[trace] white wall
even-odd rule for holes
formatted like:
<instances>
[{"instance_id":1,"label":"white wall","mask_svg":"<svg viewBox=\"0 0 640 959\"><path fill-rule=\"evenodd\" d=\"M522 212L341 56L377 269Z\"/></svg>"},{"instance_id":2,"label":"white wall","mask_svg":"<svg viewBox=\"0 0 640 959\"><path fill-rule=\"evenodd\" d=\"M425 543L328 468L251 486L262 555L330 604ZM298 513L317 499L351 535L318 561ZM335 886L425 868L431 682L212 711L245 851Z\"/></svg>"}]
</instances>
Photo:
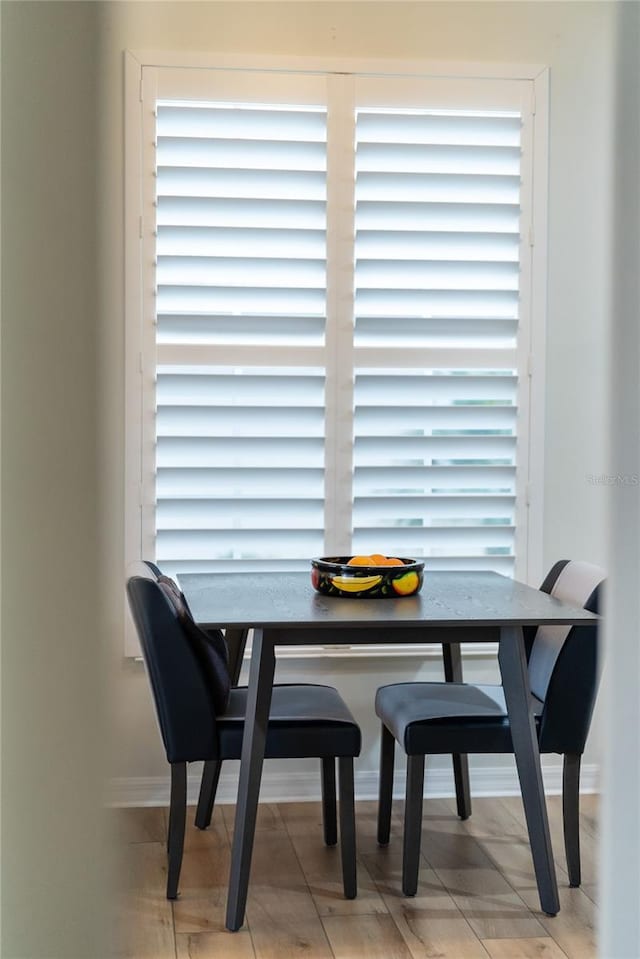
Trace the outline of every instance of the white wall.
<instances>
[{"instance_id":1,"label":"white wall","mask_svg":"<svg viewBox=\"0 0 640 959\"><path fill-rule=\"evenodd\" d=\"M547 427L545 562L564 554L603 561L606 491L586 484L584 474L604 471L607 237L608 110L615 4L299 4L80 3L2 3L2 733L2 955L12 959L101 959L108 954L101 936L102 873L108 860L97 810L102 764L98 574L109 641L116 753L113 772L122 777L163 777L165 768L142 670L122 658L123 288L122 235L122 50L128 47L246 52L535 61L551 66L550 288ZM316 676L326 666L367 728L362 770L375 772L374 730L369 723L371 695L378 681L405 675L406 660L357 666L329 661L299 674ZM625 808L610 805L606 821L619 823L605 868L623 882L636 865L622 871L617 857L630 849ZM100 465L95 464L97 354L99 358ZM95 121L102 123L102 158L97 191ZM626 774L626 757L616 750L617 773ZM627 930L612 912L608 928ZM100 529L96 525L97 492L101 493Z\"/></svg>"},{"instance_id":2,"label":"white wall","mask_svg":"<svg viewBox=\"0 0 640 959\"><path fill-rule=\"evenodd\" d=\"M123 50L131 49L340 56L537 63L551 67L549 237L544 545L544 566L564 556L606 563L606 489L587 480L606 470L607 329L610 126L614 3L397 3L346 2L338 3L115 3L104 10L102 67L104 160L100 214L105 313L100 335L102 416L103 535L108 571L108 624L112 648L115 745L114 774L131 787L138 777L138 799L167 773L142 666L122 659L123 369ZM279 675L303 679L320 675L340 687L364 729L364 750L358 766L362 786L377 769L377 727L372 715L373 694L378 683L416 676L417 660L396 659L366 663L338 659L309 664L289 662ZM497 679L495 662L471 660L464 674L471 679ZM597 728L584 762L589 766L597 761ZM423 665L419 675L440 676L436 659ZM500 760L477 758L477 769ZM432 763L435 770L445 767L445 759Z\"/></svg>"}]
</instances>

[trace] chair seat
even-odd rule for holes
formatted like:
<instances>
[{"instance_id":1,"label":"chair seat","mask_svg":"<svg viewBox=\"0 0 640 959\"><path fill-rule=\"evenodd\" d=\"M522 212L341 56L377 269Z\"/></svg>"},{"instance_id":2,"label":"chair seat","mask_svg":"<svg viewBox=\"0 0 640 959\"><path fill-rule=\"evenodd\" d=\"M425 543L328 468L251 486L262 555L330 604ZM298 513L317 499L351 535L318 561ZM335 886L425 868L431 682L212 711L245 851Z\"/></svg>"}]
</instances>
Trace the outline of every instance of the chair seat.
<instances>
[{"instance_id":1,"label":"chair seat","mask_svg":"<svg viewBox=\"0 0 640 959\"><path fill-rule=\"evenodd\" d=\"M266 743L265 758L297 758L343 756L358 756L361 748L361 730L335 687L312 684L282 685L273 687ZM247 698L247 687L238 687L231 690L228 706L224 714L217 718L221 759L240 759Z\"/></svg>"},{"instance_id":2,"label":"chair seat","mask_svg":"<svg viewBox=\"0 0 640 959\"><path fill-rule=\"evenodd\" d=\"M476 685L460 683L413 682L385 686L378 689L375 702L376 713L408 755L413 755L469 751L470 733L474 741L473 752L512 752L512 742L502 686ZM533 713L537 723L542 712L543 703L531 694Z\"/></svg>"}]
</instances>

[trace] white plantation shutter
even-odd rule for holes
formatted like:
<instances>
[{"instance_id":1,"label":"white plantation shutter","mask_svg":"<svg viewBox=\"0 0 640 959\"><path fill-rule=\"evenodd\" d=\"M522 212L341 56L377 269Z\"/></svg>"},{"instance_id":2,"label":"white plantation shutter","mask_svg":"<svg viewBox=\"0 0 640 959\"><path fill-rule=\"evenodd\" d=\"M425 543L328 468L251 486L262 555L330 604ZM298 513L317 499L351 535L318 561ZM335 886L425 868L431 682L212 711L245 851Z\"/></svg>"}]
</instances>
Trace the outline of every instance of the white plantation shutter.
<instances>
[{"instance_id":1,"label":"white plantation shutter","mask_svg":"<svg viewBox=\"0 0 640 959\"><path fill-rule=\"evenodd\" d=\"M326 107L257 102L158 100L156 146L156 339L155 554L158 564L169 572L230 568L294 567L323 552L324 502L324 340L326 269Z\"/></svg>"},{"instance_id":2,"label":"white plantation shutter","mask_svg":"<svg viewBox=\"0 0 640 959\"><path fill-rule=\"evenodd\" d=\"M310 556L377 552L425 559L428 569L493 569L511 576L526 556L531 285L532 133L531 83L522 81L438 80L193 69L144 68L141 156L143 319L139 553L171 573L225 569L307 569Z\"/></svg>"},{"instance_id":3,"label":"white plantation shutter","mask_svg":"<svg viewBox=\"0 0 640 959\"><path fill-rule=\"evenodd\" d=\"M515 512L515 378L483 371L467 376L465 370L383 370L357 370L356 386L354 506L354 551L369 552L371 543L380 542L386 551L409 557L426 557L430 569L493 569L511 575L514 550ZM386 407L383 417L372 423L379 397L393 392L396 402Z\"/></svg>"},{"instance_id":4,"label":"white plantation shutter","mask_svg":"<svg viewBox=\"0 0 640 959\"><path fill-rule=\"evenodd\" d=\"M354 482L353 551L366 553L374 549L410 557L425 557L431 569L491 569L513 574L516 515L517 368L513 368L519 320L521 115L514 113L379 108L365 107L356 113L355 306ZM358 347L384 349L385 365L374 369L358 363Z\"/></svg>"},{"instance_id":5,"label":"white plantation shutter","mask_svg":"<svg viewBox=\"0 0 640 959\"><path fill-rule=\"evenodd\" d=\"M158 373L156 556L161 567L173 570L217 568L219 561L253 561L303 559L321 550L323 538L323 371L264 368L209 368L186 371L160 367Z\"/></svg>"}]
</instances>

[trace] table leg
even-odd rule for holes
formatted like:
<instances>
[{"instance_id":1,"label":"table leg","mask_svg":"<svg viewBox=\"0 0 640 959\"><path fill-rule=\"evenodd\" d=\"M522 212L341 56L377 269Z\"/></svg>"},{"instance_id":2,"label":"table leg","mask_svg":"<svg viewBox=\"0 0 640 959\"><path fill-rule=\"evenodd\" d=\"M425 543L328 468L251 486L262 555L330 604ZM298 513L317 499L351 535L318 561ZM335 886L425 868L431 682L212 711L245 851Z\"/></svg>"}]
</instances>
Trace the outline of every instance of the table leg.
<instances>
[{"instance_id":1,"label":"table leg","mask_svg":"<svg viewBox=\"0 0 640 959\"><path fill-rule=\"evenodd\" d=\"M231 866L226 921L226 927L233 932L242 926L244 919L257 813L258 802L275 665L274 646L265 638L263 629L255 629L254 633L241 761L231 859Z\"/></svg>"},{"instance_id":2,"label":"table leg","mask_svg":"<svg viewBox=\"0 0 640 959\"><path fill-rule=\"evenodd\" d=\"M248 629L235 629L227 628L225 631L225 639L227 644L229 655L229 670L232 687L238 684L248 633Z\"/></svg>"},{"instance_id":3,"label":"table leg","mask_svg":"<svg viewBox=\"0 0 640 959\"><path fill-rule=\"evenodd\" d=\"M203 830L209 827L211 820L223 760L210 760L205 762L199 796L195 820L195 825ZM228 657L229 672L232 686L237 686L241 669L248 633L248 629L231 629L227 628L224 635L228 650Z\"/></svg>"},{"instance_id":4,"label":"table leg","mask_svg":"<svg viewBox=\"0 0 640 959\"><path fill-rule=\"evenodd\" d=\"M502 627L500 631L499 661L523 803L525 812L534 866L542 910L549 915L555 915L559 910L559 898L551 844L537 738L529 697L530 692L522 627Z\"/></svg>"},{"instance_id":5,"label":"table leg","mask_svg":"<svg viewBox=\"0 0 640 959\"><path fill-rule=\"evenodd\" d=\"M471 804L468 759L466 754L453 754L452 757L458 817L463 820L468 819L471 814ZM443 643L442 650L445 678L446 682L463 682L460 643Z\"/></svg>"}]
</instances>

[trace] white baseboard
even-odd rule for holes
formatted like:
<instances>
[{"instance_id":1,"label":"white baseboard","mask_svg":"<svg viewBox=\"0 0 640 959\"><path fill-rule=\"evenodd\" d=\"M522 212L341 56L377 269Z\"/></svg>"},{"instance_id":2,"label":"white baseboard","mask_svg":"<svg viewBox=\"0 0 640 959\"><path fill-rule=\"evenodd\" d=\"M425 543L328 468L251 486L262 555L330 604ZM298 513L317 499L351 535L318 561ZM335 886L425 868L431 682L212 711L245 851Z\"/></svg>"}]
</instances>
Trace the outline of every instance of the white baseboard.
<instances>
[{"instance_id":1,"label":"white baseboard","mask_svg":"<svg viewBox=\"0 0 640 959\"><path fill-rule=\"evenodd\" d=\"M170 779L168 775L161 777L143 777L113 778L109 784L108 805L113 806L168 806L170 791ZM307 772L269 772L268 763L263 774L260 798L262 802L315 801L320 799L320 775ZM473 796L508 796L521 794L515 766L471 766L470 777ZM425 797L441 798L455 795L451 770L445 769L427 769L425 780ZM355 779L356 798L360 800L377 800L378 770L356 770ZM221 774L216 803L235 803L237 790L237 763L233 763L234 769ZM562 787L562 763L543 763L542 768L546 794L560 795ZM586 764L581 769L581 792L590 793L598 791L599 782L598 765ZM199 765L187 777L188 802L193 805L197 800L201 774ZM397 769L394 781L394 798L404 797L404 772Z\"/></svg>"}]
</instances>

